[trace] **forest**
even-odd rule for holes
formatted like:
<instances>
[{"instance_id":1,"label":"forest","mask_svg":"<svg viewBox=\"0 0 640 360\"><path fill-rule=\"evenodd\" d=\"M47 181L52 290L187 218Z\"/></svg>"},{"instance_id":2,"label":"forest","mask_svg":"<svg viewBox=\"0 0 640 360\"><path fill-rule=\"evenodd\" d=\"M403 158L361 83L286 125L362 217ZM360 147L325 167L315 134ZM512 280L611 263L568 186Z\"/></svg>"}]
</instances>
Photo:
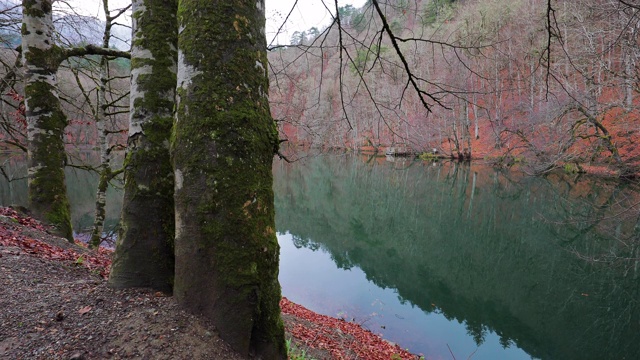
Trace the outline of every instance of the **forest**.
<instances>
[{"instance_id":1,"label":"forest","mask_svg":"<svg viewBox=\"0 0 640 360\"><path fill-rule=\"evenodd\" d=\"M269 40L265 32L265 1L139 0L111 7L107 0L94 3L103 16L85 15L71 2L44 0L0 0L0 177L17 180L9 170L16 159L27 154L28 208L34 217L54 225L56 234L74 242L65 168L93 171L99 176L90 246L97 249L103 239L107 188L120 185L124 196L109 285L116 288L147 287L173 295L182 307L213 322L223 339L243 356L286 357L283 325L280 318L279 247L276 236L273 159L289 161L304 153L355 152L374 156L403 155L436 162L445 157L460 162L481 160L499 168L516 167L528 175L544 175L559 169L571 174L590 172L626 180L638 176L640 167L638 141L640 76L639 5L626 0L367 0L362 7L323 2L332 19L328 25L296 30L286 45ZM95 151L99 160L88 163L85 150Z\"/></svg>"},{"instance_id":2,"label":"forest","mask_svg":"<svg viewBox=\"0 0 640 360\"><path fill-rule=\"evenodd\" d=\"M381 153L388 147L404 147L417 154L437 152L445 157L487 159L501 166L520 165L534 175L565 167L571 171L597 170L602 165L623 176L636 172L639 155L635 145L638 134L638 6L624 1L592 0L547 2L534 0L520 1L493 0L479 1L423 1L397 0L379 4L396 42L382 34L385 28L371 1L359 9L343 7L343 33L335 26L320 30L314 28L292 37L293 46L275 49L269 54L273 70L271 96L272 110L282 132L290 142L310 147L338 148ZM418 84L419 92L412 88L414 79ZM429 107L425 107L422 98L427 98Z\"/></svg>"}]
</instances>

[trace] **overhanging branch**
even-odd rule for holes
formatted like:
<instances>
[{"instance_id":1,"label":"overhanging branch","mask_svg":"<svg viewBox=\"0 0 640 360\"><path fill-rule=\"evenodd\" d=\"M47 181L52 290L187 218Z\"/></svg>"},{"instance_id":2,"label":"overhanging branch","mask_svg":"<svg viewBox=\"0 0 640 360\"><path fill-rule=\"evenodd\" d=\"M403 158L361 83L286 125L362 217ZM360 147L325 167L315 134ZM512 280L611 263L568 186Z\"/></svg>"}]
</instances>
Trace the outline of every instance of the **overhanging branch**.
<instances>
[{"instance_id":1,"label":"overhanging branch","mask_svg":"<svg viewBox=\"0 0 640 360\"><path fill-rule=\"evenodd\" d=\"M65 60L71 57L80 57L82 56L93 55L110 56L118 58L124 58L131 59L131 54L127 51L122 51L114 49L111 49L100 47L93 45L88 45L84 47L78 47L66 49L61 60Z\"/></svg>"}]
</instances>

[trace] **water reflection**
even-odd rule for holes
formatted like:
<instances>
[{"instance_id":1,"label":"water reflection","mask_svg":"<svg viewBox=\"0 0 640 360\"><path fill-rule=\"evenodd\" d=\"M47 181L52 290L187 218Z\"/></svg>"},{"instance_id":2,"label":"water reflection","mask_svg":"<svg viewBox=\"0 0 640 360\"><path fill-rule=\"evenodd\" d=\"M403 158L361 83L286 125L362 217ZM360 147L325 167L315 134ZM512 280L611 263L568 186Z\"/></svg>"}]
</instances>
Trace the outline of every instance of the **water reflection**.
<instances>
[{"instance_id":1,"label":"water reflection","mask_svg":"<svg viewBox=\"0 0 640 360\"><path fill-rule=\"evenodd\" d=\"M447 344L458 358L466 358L478 347L473 359L534 357L548 359L595 358L623 359L640 357L637 264L637 214L624 218L621 214L638 200L637 189L629 185L552 176L545 178L529 178L480 167L451 164L434 166L367 163L352 157L318 157L294 164L277 163L275 167L277 224L283 251L283 292L292 298L303 297L311 308L334 316L341 311L369 324L372 329L416 352L450 358ZM310 258L325 252L335 265ZM290 258L297 258L298 268L285 269ZM311 272L293 281L288 273ZM340 275L328 276L332 267L344 270ZM346 280L359 273L360 281Z\"/></svg>"},{"instance_id":2,"label":"water reflection","mask_svg":"<svg viewBox=\"0 0 640 360\"><path fill-rule=\"evenodd\" d=\"M65 170L69 201L71 206L72 224L75 233L90 231L92 226L95 213L95 200L99 177L96 172L68 166ZM26 155L19 153L5 153L0 155L0 164L5 175L0 174L0 206L18 205L26 206L28 201L27 195L26 162ZM107 193L105 232L115 228L118 222L122 205L122 192L118 185L118 181L114 180ZM99 161L99 153L92 151L74 153L70 158L72 163L80 165L96 165ZM118 154L113 162L116 167L122 162L122 154Z\"/></svg>"},{"instance_id":3,"label":"water reflection","mask_svg":"<svg viewBox=\"0 0 640 360\"><path fill-rule=\"evenodd\" d=\"M439 311L426 312L406 301L392 288L382 288L367 279L367 274L358 267L347 269L338 268L329 255L323 251L315 251L305 247L296 248L294 236L287 233L278 236L281 247L280 281L283 287L283 294L293 301L319 312L358 323L375 333L380 333L387 339L398 343L416 353L426 354L427 359L451 359L448 348L459 358L466 358L472 353L476 359L516 359L529 358L523 351L515 347L503 349L496 334L492 332L487 333L483 346L479 349L472 337L467 335L467 329L457 322L448 320L446 315Z\"/></svg>"}]
</instances>

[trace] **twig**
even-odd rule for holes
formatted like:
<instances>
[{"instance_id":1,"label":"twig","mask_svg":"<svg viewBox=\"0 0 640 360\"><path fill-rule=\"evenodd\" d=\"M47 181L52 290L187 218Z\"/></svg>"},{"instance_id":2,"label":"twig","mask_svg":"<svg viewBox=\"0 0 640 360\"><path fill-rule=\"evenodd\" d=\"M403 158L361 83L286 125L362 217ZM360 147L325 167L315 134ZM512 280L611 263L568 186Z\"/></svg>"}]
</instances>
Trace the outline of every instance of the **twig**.
<instances>
[{"instance_id":1,"label":"twig","mask_svg":"<svg viewBox=\"0 0 640 360\"><path fill-rule=\"evenodd\" d=\"M449 345L447 343L447 347L449 351L452 356L453 360L456 360L456 358L453 353Z\"/></svg>"}]
</instances>

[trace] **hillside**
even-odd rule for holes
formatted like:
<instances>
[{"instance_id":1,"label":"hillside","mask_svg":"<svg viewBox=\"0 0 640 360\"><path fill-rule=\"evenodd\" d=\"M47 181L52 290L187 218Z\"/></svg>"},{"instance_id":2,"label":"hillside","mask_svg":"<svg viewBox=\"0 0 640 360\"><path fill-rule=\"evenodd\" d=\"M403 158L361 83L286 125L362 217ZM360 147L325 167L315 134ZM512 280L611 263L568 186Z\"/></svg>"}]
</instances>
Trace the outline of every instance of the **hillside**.
<instances>
[{"instance_id":1,"label":"hillside","mask_svg":"<svg viewBox=\"0 0 640 360\"><path fill-rule=\"evenodd\" d=\"M292 143L313 147L345 148L373 151L392 146L409 148L418 153L435 149L441 154L458 158L488 158L500 164L526 163L526 171L539 174L563 165L578 172L588 166L607 165L623 176L635 171L640 153L633 145L638 137L638 69L635 65L640 53L636 32L638 10L616 2L597 0L584 0L554 4L549 18L545 1L472 0L462 1L438 0L390 0L379 5L394 39L393 43L374 4L369 2L361 9L341 8L342 33L336 24L322 31L311 30L295 40L297 45L275 49L269 53L272 69L271 100L274 117L279 120L281 132Z\"/></svg>"}]
</instances>

